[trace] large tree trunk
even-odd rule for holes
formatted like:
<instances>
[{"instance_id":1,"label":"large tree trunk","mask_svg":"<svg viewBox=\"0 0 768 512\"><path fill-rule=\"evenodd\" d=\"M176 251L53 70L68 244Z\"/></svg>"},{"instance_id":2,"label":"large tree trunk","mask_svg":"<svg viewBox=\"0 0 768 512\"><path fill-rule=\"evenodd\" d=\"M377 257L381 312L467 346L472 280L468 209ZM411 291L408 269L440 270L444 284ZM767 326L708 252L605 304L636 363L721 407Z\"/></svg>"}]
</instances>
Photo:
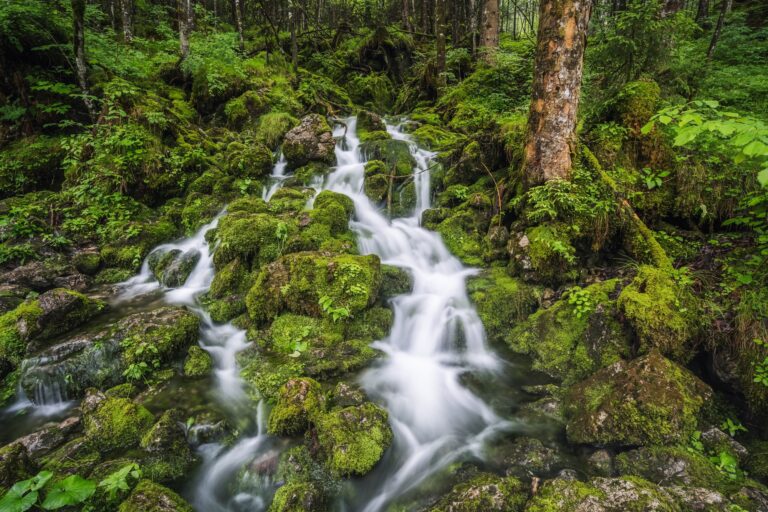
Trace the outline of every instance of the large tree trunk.
<instances>
[{"instance_id":1,"label":"large tree trunk","mask_svg":"<svg viewBox=\"0 0 768 512\"><path fill-rule=\"evenodd\" d=\"M289 12L288 12L290 28L291 54L292 67L294 72L298 72L298 52L297 29L298 22L296 9L294 4L295 0L289 0Z\"/></svg>"},{"instance_id":2,"label":"large tree trunk","mask_svg":"<svg viewBox=\"0 0 768 512\"><path fill-rule=\"evenodd\" d=\"M131 43L133 35L132 32L132 13L133 9L132 0L120 0L120 4L122 24L124 39L125 43Z\"/></svg>"},{"instance_id":3,"label":"large tree trunk","mask_svg":"<svg viewBox=\"0 0 768 512\"><path fill-rule=\"evenodd\" d=\"M177 10L179 29L179 37L180 45L181 61L185 60L188 57L190 49L189 37L194 21L193 0L177 0Z\"/></svg>"},{"instance_id":4,"label":"large tree trunk","mask_svg":"<svg viewBox=\"0 0 768 512\"><path fill-rule=\"evenodd\" d=\"M711 60L719 40L726 15L731 11L733 0L721 0L721 8L717 23L707 53L707 59Z\"/></svg>"},{"instance_id":5,"label":"large tree trunk","mask_svg":"<svg viewBox=\"0 0 768 512\"><path fill-rule=\"evenodd\" d=\"M495 52L499 45L499 0L485 0L483 8L482 34L481 39L481 45L485 50L485 55L486 59L492 60Z\"/></svg>"},{"instance_id":6,"label":"large tree trunk","mask_svg":"<svg viewBox=\"0 0 768 512\"><path fill-rule=\"evenodd\" d=\"M682 0L664 0L661 10L661 17L664 18L671 16L675 14L683 7L684 1Z\"/></svg>"},{"instance_id":7,"label":"large tree trunk","mask_svg":"<svg viewBox=\"0 0 768 512\"><path fill-rule=\"evenodd\" d=\"M239 47L241 52L244 52L245 50L243 31L243 25L241 4L241 0L234 0L234 12L239 41Z\"/></svg>"},{"instance_id":8,"label":"large tree trunk","mask_svg":"<svg viewBox=\"0 0 768 512\"><path fill-rule=\"evenodd\" d=\"M524 175L527 186L536 185L554 179L569 179L571 174L571 145L574 137L581 87L587 31L593 0L542 0L540 5L539 20L532 99L529 116L525 153Z\"/></svg>"},{"instance_id":9,"label":"large tree trunk","mask_svg":"<svg viewBox=\"0 0 768 512\"><path fill-rule=\"evenodd\" d=\"M707 20L709 13L709 0L698 0L698 5L696 17L696 23L703 27Z\"/></svg>"},{"instance_id":10,"label":"large tree trunk","mask_svg":"<svg viewBox=\"0 0 768 512\"><path fill-rule=\"evenodd\" d=\"M73 48L75 56L75 61L77 78L82 94L84 103L92 120L94 119L95 112L93 102L88 88L87 75L87 69L85 55L85 32L84 28L85 0L71 0L71 4L73 13Z\"/></svg>"}]
</instances>

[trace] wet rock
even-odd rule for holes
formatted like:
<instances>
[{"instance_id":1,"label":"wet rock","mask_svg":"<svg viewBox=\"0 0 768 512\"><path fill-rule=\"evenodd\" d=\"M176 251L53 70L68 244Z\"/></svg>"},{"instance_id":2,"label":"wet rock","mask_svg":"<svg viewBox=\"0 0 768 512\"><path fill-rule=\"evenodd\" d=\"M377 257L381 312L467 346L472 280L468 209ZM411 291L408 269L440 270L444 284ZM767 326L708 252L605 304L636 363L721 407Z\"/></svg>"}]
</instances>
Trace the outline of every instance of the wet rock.
<instances>
[{"instance_id":1,"label":"wet rock","mask_svg":"<svg viewBox=\"0 0 768 512\"><path fill-rule=\"evenodd\" d=\"M521 413L526 413L533 417L541 417L561 423L565 422L564 414L565 408L562 399L558 396L550 396L525 404L521 409Z\"/></svg>"},{"instance_id":2,"label":"wet rock","mask_svg":"<svg viewBox=\"0 0 768 512\"><path fill-rule=\"evenodd\" d=\"M486 511L513 512L522 511L528 496L526 487L518 480L512 477L500 477L496 475L482 474L469 481L456 486L434 506L428 512L467 512Z\"/></svg>"},{"instance_id":3,"label":"wet rock","mask_svg":"<svg viewBox=\"0 0 768 512\"><path fill-rule=\"evenodd\" d=\"M372 403L366 403L359 406L332 411L323 415L315 421L317 444L325 459L328 467L334 475L363 475L369 472L379 461L392 440L392 432L388 423L387 411Z\"/></svg>"},{"instance_id":4,"label":"wet rock","mask_svg":"<svg viewBox=\"0 0 768 512\"><path fill-rule=\"evenodd\" d=\"M523 477L540 476L550 473L562 462L560 457L556 450L545 446L540 440L534 438L522 437L515 440L513 444L505 450L504 462L508 467L505 473L509 476Z\"/></svg>"},{"instance_id":5,"label":"wet rock","mask_svg":"<svg viewBox=\"0 0 768 512\"><path fill-rule=\"evenodd\" d=\"M339 407L357 406L362 404L366 398L364 392L356 386L343 382L339 382L335 387L331 398L333 405Z\"/></svg>"},{"instance_id":6,"label":"wet rock","mask_svg":"<svg viewBox=\"0 0 768 512\"><path fill-rule=\"evenodd\" d=\"M363 110L358 113L357 118L357 126L358 133L365 131L369 132L376 131L386 131L386 126L381 116L372 112Z\"/></svg>"},{"instance_id":7,"label":"wet rock","mask_svg":"<svg viewBox=\"0 0 768 512\"><path fill-rule=\"evenodd\" d=\"M18 285L6 284L4 285L0 285L0 315L5 313L14 309L22 303L29 293L30 290Z\"/></svg>"},{"instance_id":8,"label":"wet rock","mask_svg":"<svg viewBox=\"0 0 768 512\"><path fill-rule=\"evenodd\" d=\"M320 512L327 509L324 507L325 498L322 492L311 482L290 482L278 489L270 506L269 512Z\"/></svg>"},{"instance_id":9,"label":"wet rock","mask_svg":"<svg viewBox=\"0 0 768 512\"><path fill-rule=\"evenodd\" d=\"M66 419L57 425L50 426L37 431L20 438L16 441L25 447L30 458L34 460L43 456L62 445L71 434L80 428L80 417L71 417Z\"/></svg>"},{"instance_id":10,"label":"wet rock","mask_svg":"<svg viewBox=\"0 0 768 512\"><path fill-rule=\"evenodd\" d=\"M646 512L660 511L671 512L679 510L676 499L667 492L650 482L633 478L596 478L591 481L592 485L604 494L603 505L606 510L617 511L623 511L634 510Z\"/></svg>"},{"instance_id":11,"label":"wet rock","mask_svg":"<svg viewBox=\"0 0 768 512\"><path fill-rule=\"evenodd\" d=\"M569 390L567 400L567 434L570 441L575 443L623 445L668 444L687 440L697 426L700 410L712 395L711 389L686 369L666 359L654 350L649 354L629 362L621 361L599 371Z\"/></svg>"},{"instance_id":12,"label":"wet rock","mask_svg":"<svg viewBox=\"0 0 768 512\"><path fill-rule=\"evenodd\" d=\"M688 487L670 486L665 489L669 494L675 497L678 502L684 507L684 510L697 511L724 511L735 510L730 507L730 502L719 492L709 489L694 487Z\"/></svg>"},{"instance_id":13,"label":"wet rock","mask_svg":"<svg viewBox=\"0 0 768 512\"><path fill-rule=\"evenodd\" d=\"M270 476L275 474L278 468L280 460L280 450L276 449L272 449L258 454L256 458L249 463L247 468L249 473L257 475L266 475Z\"/></svg>"},{"instance_id":14,"label":"wet rock","mask_svg":"<svg viewBox=\"0 0 768 512\"><path fill-rule=\"evenodd\" d=\"M225 418L218 414L211 411L206 411L193 416L193 423L188 429L186 434L189 444L193 446L197 446L208 443L221 442L232 433Z\"/></svg>"},{"instance_id":15,"label":"wet rock","mask_svg":"<svg viewBox=\"0 0 768 512\"><path fill-rule=\"evenodd\" d=\"M173 481L183 476L191 467L194 462L194 458L186 438L186 434L183 422L185 418L181 410L177 409L171 409L164 412L158 420L141 439L140 446L150 455L142 461L145 476L157 482L166 482Z\"/></svg>"},{"instance_id":16,"label":"wet rock","mask_svg":"<svg viewBox=\"0 0 768 512\"><path fill-rule=\"evenodd\" d=\"M380 291L381 302L386 303L391 298L400 295L410 293L413 286L413 280L409 272L403 269L389 265L381 265L381 271L382 279Z\"/></svg>"},{"instance_id":17,"label":"wet rock","mask_svg":"<svg viewBox=\"0 0 768 512\"><path fill-rule=\"evenodd\" d=\"M324 397L319 383L312 379L306 378L289 380L280 390L276 404L270 413L268 423L268 429L271 434L286 435L301 433L309 426L309 422L318 418L323 412L325 405Z\"/></svg>"},{"instance_id":18,"label":"wet rock","mask_svg":"<svg viewBox=\"0 0 768 512\"><path fill-rule=\"evenodd\" d=\"M61 288L57 288L46 292L40 295L37 300L41 311L40 315L37 319L37 327L38 337L46 338L60 334L85 323L106 308L106 304L100 301L92 299L82 294L72 290Z\"/></svg>"},{"instance_id":19,"label":"wet rock","mask_svg":"<svg viewBox=\"0 0 768 512\"><path fill-rule=\"evenodd\" d=\"M67 272L66 268L59 265L54 265L40 261L33 262L19 266L8 272L0 276L0 283L5 284L15 285L41 292L54 287L54 279L59 276Z\"/></svg>"},{"instance_id":20,"label":"wet rock","mask_svg":"<svg viewBox=\"0 0 768 512\"><path fill-rule=\"evenodd\" d=\"M89 473L101 460L99 452L93 447L85 437L78 437L66 443L41 459L41 464L42 468L60 475L69 475L74 474L85 475Z\"/></svg>"},{"instance_id":21,"label":"wet rock","mask_svg":"<svg viewBox=\"0 0 768 512\"><path fill-rule=\"evenodd\" d=\"M13 443L1 448L0 449L0 490L9 488L18 481L31 477L34 473L34 468L29 459L27 451L23 444L19 443Z\"/></svg>"},{"instance_id":22,"label":"wet rock","mask_svg":"<svg viewBox=\"0 0 768 512\"><path fill-rule=\"evenodd\" d=\"M148 258L148 262L150 269L158 281L165 286L173 288L182 286L190 275L201 256L200 252L195 249L191 249L185 252L177 249L167 251L154 251Z\"/></svg>"},{"instance_id":23,"label":"wet rock","mask_svg":"<svg viewBox=\"0 0 768 512\"><path fill-rule=\"evenodd\" d=\"M587 465L591 473L598 476L608 477L612 475L614 463L612 454L607 449L598 449L587 458Z\"/></svg>"},{"instance_id":24,"label":"wet rock","mask_svg":"<svg viewBox=\"0 0 768 512\"><path fill-rule=\"evenodd\" d=\"M192 507L180 496L168 488L148 480L141 480L134 489L128 498L120 504L119 512L193 512Z\"/></svg>"},{"instance_id":25,"label":"wet rock","mask_svg":"<svg viewBox=\"0 0 768 512\"><path fill-rule=\"evenodd\" d=\"M616 458L616 468L620 473L637 476L656 482L663 486L678 485L676 486L718 488L726 482L726 478L704 455L681 448L656 446L654 447L644 447L619 454Z\"/></svg>"},{"instance_id":26,"label":"wet rock","mask_svg":"<svg viewBox=\"0 0 768 512\"><path fill-rule=\"evenodd\" d=\"M101 257L96 246L88 249L77 252L72 258L73 266L81 273L90 276L96 275L101 267Z\"/></svg>"},{"instance_id":27,"label":"wet rock","mask_svg":"<svg viewBox=\"0 0 768 512\"><path fill-rule=\"evenodd\" d=\"M282 150L291 168L296 168L315 160L332 164L335 157L334 153L335 143L330 127L325 119L317 114L311 114L301 119L299 125L287 132L283 141Z\"/></svg>"}]
</instances>

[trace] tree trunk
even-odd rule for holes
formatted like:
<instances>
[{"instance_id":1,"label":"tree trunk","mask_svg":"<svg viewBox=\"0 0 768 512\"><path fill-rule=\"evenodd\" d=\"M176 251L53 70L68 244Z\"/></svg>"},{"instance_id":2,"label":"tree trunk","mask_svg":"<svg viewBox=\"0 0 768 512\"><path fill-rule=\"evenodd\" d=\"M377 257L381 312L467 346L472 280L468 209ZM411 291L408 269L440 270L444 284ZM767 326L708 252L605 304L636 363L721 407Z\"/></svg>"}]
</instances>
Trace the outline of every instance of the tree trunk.
<instances>
[{"instance_id":1,"label":"tree trunk","mask_svg":"<svg viewBox=\"0 0 768 512\"><path fill-rule=\"evenodd\" d=\"M132 13L133 9L132 0L120 0L120 4L122 24L124 39L125 43L131 43L133 35L132 32Z\"/></svg>"},{"instance_id":2,"label":"tree trunk","mask_svg":"<svg viewBox=\"0 0 768 512\"><path fill-rule=\"evenodd\" d=\"M78 83L82 93L84 103L92 120L94 120L95 112L87 81L87 69L85 57L85 34L84 30L85 0L71 0L71 4L73 13L73 48L75 56L76 71Z\"/></svg>"},{"instance_id":3,"label":"tree trunk","mask_svg":"<svg viewBox=\"0 0 768 512\"><path fill-rule=\"evenodd\" d=\"M721 8L717 23L707 52L707 59L711 61L722 31L722 29L726 15L730 12L733 0L721 0Z\"/></svg>"},{"instance_id":4,"label":"tree trunk","mask_svg":"<svg viewBox=\"0 0 768 512\"><path fill-rule=\"evenodd\" d=\"M699 0L698 5L696 17L696 21L699 26L704 26L707 20L709 13L709 0Z\"/></svg>"},{"instance_id":5,"label":"tree trunk","mask_svg":"<svg viewBox=\"0 0 768 512\"><path fill-rule=\"evenodd\" d=\"M290 29L291 51L291 57L292 67L294 72L298 72L298 56L297 27L297 17L294 2L296 0L289 0L289 13L288 11Z\"/></svg>"},{"instance_id":6,"label":"tree trunk","mask_svg":"<svg viewBox=\"0 0 768 512\"><path fill-rule=\"evenodd\" d=\"M661 11L661 17L664 18L671 16L677 13L683 6L683 0L664 0Z\"/></svg>"},{"instance_id":7,"label":"tree trunk","mask_svg":"<svg viewBox=\"0 0 768 512\"><path fill-rule=\"evenodd\" d=\"M177 10L179 29L179 37L180 45L181 61L185 60L188 57L190 48L189 38L193 23L194 23L194 14L192 2L194 0L177 0Z\"/></svg>"},{"instance_id":8,"label":"tree trunk","mask_svg":"<svg viewBox=\"0 0 768 512\"><path fill-rule=\"evenodd\" d=\"M412 27L410 21L410 14L409 9L410 3L409 5L410 0L402 0L402 20L404 28L408 31L412 31Z\"/></svg>"},{"instance_id":9,"label":"tree trunk","mask_svg":"<svg viewBox=\"0 0 768 512\"><path fill-rule=\"evenodd\" d=\"M243 25L241 5L241 0L234 0L234 12L239 41L239 47L241 52L245 51L243 31Z\"/></svg>"},{"instance_id":10,"label":"tree trunk","mask_svg":"<svg viewBox=\"0 0 768 512\"><path fill-rule=\"evenodd\" d=\"M436 64L437 80L438 86L444 85L444 74L446 69L445 22L444 24L445 12L445 0L436 0L436 21L435 26L437 59Z\"/></svg>"},{"instance_id":11,"label":"tree trunk","mask_svg":"<svg viewBox=\"0 0 768 512\"><path fill-rule=\"evenodd\" d=\"M525 152L524 176L527 186L537 185L553 179L569 179L571 174L571 147L574 137L580 96L587 31L593 0L542 0L540 6L532 99L529 116Z\"/></svg>"},{"instance_id":12,"label":"tree trunk","mask_svg":"<svg viewBox=\"0 0 768 512\"><path fill-rule=\"evenodd\" d=\"M499 0L484 0L483 13L481 45L485 50L485 58L488 60L493 60L493 56L499 45Z\"/></svg>"}]
</instances>

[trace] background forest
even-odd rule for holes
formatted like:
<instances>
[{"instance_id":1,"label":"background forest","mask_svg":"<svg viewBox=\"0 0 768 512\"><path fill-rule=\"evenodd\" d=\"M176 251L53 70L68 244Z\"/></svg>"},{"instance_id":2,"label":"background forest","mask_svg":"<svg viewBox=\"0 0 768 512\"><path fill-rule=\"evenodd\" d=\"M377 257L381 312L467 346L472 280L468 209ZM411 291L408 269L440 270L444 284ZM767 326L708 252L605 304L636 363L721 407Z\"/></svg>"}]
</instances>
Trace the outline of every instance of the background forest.
<instances>
[{"instance_id":1,"label":"background forest","mask_svg":"<svg viewBox=\"0 0 768 512\"><path fill-rule=\"evenodd\" d=\"M305 209L316 183L332 171L333 125L354 114L365 165L365 194L390 218L406 217L417 206L414 151L387 131L395 122L413 142L430 151L431 205L419 218L465 266L479 269L467 282L468 295L483 323L489 344L506 362L501 375L465 372L458 380L516 425L481 458L453 461L381 510L479 511L642 510L768 511L768 2L747 0L0 0L0 446L0 512L34 510L217 510L195 499L194 475L208 461L200 445L232 446L254 426L205 400L215 362L197 343L200 320L185 307L110 306L120 283L147 271L168 289L182 286L199 260L152 249L219 222L207 235L216 276L199 301L212 322L244 329L251 344L236 357L252 410L271 406L266 429L284 441L271 460L248 461L220 491L230 497L259 492L267 501L240 506L234 497L222 510L314 511L359 509L353 496L378 477L393 437L385 406L356 387L357 376L382 356L368 345L391 332L390 300L412 289L408 273L361 253L347 221L355 215L352 200L326 189ZM270 176L282 161L291 173L269 202ZM72 407L45 417L34 408L65 402Z\"/></svg>"}]
</instances>

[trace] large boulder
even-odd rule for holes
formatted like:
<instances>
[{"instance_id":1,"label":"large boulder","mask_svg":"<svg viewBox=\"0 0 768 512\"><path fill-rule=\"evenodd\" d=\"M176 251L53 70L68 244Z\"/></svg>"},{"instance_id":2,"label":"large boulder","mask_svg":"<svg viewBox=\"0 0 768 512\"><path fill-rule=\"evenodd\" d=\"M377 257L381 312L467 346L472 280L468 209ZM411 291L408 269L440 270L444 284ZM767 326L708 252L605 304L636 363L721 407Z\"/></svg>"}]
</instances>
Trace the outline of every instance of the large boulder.
<instances>
[{"instance_id":1,"label":"large boulder","mask_svg":"<svg viewBox=\"0 0 768 512\"><path fill-rule=\"evenodd\" d=\"M157 250L150 254L148 258L148 265L157 280L166 287L175 288L183 285L199 261L201 254L197 249L191 249L184 252L178 249L166 250Z\"/></svg>"},{"instance_id":2,"label":"large boulder","mask_svg":"<svg viewBox=\"0 0 768 512\"><path fill-rule=\"evenodd\" d=\"M528 497L527 489L520 481L512 477L501 477L489 474L480 474L469 481L457 485L434 506L428 512L474 512L478 511L521 512Z\"/></svg>"},{"instance_id":3,"label":"large boulder","mask_svg":"<svg viewBox=\"0 0 768 512\"><path fill-rule=\"evenodd\" d=\"M315 160L331 164L334 162L335 156L334 152L335 142L330 127L325 119L317 114L311 114L301 119L300 123L286 134L283 142L282 151L291 168L296 168Z\"/></svg>"},{"instance_id":4,"label":"large boulder","mask_svg":"<svg viewBox=\"0 0 768 512\"><path fill-rule=\"evenodd\" d=\"M138 445L143 435L153 426L153 415L144 407L126 398L106 397L98 392L94 392L83 401L83 421L85 434L90 446L101 452L109 452L114 450L131 448Z\"/></svg>"},{"instance_id":5,"label":"large boulder","mask_svg":"<svg viewBox=\"0 0 768 512\"><path fill-rule=\"evenodd\" d=\"M193 508L179 495L166 487L148 480L141 480L127 499L120 504L119 512L193 512Z\"/></svg>"},{"instance_id":6,"label":"large boulder","mask_svg":"<svg viewBox=\"0 0 768 512\"><path fill-rule=\"evenodd\" d=\"M312 379L306 378L290 379L280 390L277 403L270 413L268 424L269 433L281 435L302 433L309 426L309 422L321 415L324 409L324 397L319 383Z\"/></svg>"},{"instance_id":7,"label":"large boulder","mask_svg":"<svg viewBox=\"0 0 768 512\"><path fill-rule=\"evenodd\" d=\"M154 481L165 482L177 480L185 474L191 467L195 460L186 438L184 423L186 417L180 409L169 409L164 412L159 419L141 438L140 445L147 454L142 463L144 475Z\"/></svg>"},{"instance_id":8,"label":"large boulder","mask_svg":"<svg viewBox=\"0 0 768 512\"><path fill-rule=\"evenodd\" d=\"M656 444L671 444L688 440L690 435L697 429L699 413L712 396L712 390L686 369L665 358L655 350L647 355L629 362L620 361L599 371L571 388L566 399L568 420L567 427L568 439L572 442L606 445L629 446Z\"/></svg>"}]
</instances>

